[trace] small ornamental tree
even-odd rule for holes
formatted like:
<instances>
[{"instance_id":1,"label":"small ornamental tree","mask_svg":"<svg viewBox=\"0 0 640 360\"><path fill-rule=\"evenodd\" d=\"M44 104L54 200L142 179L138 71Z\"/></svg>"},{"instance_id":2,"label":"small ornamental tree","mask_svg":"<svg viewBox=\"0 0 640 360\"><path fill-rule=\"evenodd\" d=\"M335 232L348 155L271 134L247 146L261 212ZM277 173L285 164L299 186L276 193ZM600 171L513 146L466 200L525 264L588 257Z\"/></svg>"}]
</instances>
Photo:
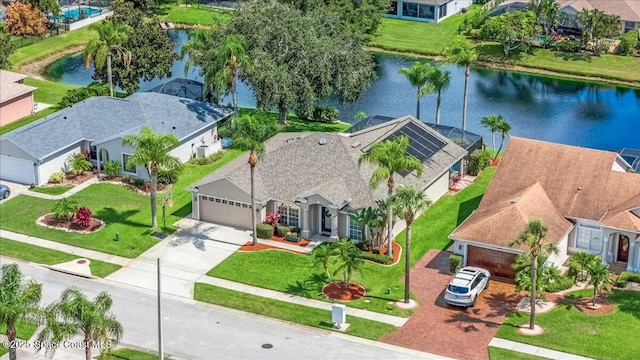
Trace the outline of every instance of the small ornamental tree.
<instances>
[{"instance_id":1,"label":"small ornamental tree","mask_svg":"<svg viewBox=\"0 0 640 360\"><path fill-rule=\"evenodd\" d=\"M86 171L91 169L92 165L90 161L86 159L85 155L82 153L76 153L70 156L69 161L71 167L73 171L75 171L77 175L82 175Z\"/></svg>"},{"instance_id":2,"label":"small ornamental tree","mask_svg":"<svg viewBox=\"0 0 640 360\"><path fill-rule=\"evenodd\" d=\"M87 228L90 226L92 218L92 212L88 207L82 206L77 210L77 211L75 215L74 222L75 223L83 227L83 228Z\"/></svg>"},{"instance_id":3,"label":"small ornamental tree","mask_svg":"<svg viewBox=\"0 0 640 360\"><path fill-rule=\"evenodd\" d=\"M266 214L265 221L266 223L275 227L279 222L281 216L280 213L276 212L270 212Z\"/></svg>"},{"instance_id":4,"label":"small ornamental tree","mask_svg":"<svg viewBox=\"0 0 640 360\"><path fill-rule=\"evenodd\" d=\"M54 206L52 210L54 218L59 219L63 219L68 221L72 219L73 216L76 212L78 208L77 202L73 200L69 200L68 198L62 198L62 199L54 203Z\"/></svg>"},{"instance_id":5,"label":"small ornamental tree","mask_svg":"<svg viewBox=\"0 0 640 360\"><path fill-rule=\"evenodd\" d=\"M6 17L4 18L5 28L5 32L8 34L22 37L27 36L43 36L47 31L45 18L41 17L40 10L32 7L32 5L23 3L16 1L6 7Z\"/></svg>"}]
</instances>

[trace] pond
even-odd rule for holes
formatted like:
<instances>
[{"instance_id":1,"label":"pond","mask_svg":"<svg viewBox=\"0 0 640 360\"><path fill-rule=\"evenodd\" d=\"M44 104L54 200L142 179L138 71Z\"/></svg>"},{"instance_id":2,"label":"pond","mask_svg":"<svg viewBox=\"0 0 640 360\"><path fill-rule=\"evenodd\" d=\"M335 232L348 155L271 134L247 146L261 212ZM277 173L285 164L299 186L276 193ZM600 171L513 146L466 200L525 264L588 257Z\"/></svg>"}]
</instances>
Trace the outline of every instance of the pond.
<instances>
[{"instance_id":1,"label":"pond","mask_svg":"<svg viewBox=\"0 0 640 360\"><path fill-rule=\"evenodd\" d=\"M471 73L469 87L467 129L482 135L486 142L490 144L490 133L480 126L480 119L487 115L503 115L512 126L512 135L605 150L614 150L625 147L640 148L640 90L604 84L560 79L485 68L474 68ZM356 121L355 116L360 110L369 115L385 115L390 116L415 115L415 91L404 77L398 73L399 68L410 66L412 61L404 58L387 56L376 56L378 77L366 93L354 103L344 104L332 102L340 111L339 119L352 123ZM464 69L456 66L445 66L451 73L451 86L442 94L441 123L447 125L462 126L462 102L464 82ZM93 69L85 69L81 53L57 61L48 68L49 75L58 81L79 85L86 85L92 81ZM429 94L422 99L421 120L428 122L434 122L436 94ZM201 80L198 69L193 69L185 74L184 65L186 59L174 62L171 77L184 77ZM255 99L250 88L242 83L238 90L239 105L243 107L255 107ZM187 39L187 31L173 30L168 33L176 45L177 53ZM144 91L166 82L166 78L140 82L140 90ZM230 98L225 98L224 103L230 103Z\"/></svg>"}]
</instances>

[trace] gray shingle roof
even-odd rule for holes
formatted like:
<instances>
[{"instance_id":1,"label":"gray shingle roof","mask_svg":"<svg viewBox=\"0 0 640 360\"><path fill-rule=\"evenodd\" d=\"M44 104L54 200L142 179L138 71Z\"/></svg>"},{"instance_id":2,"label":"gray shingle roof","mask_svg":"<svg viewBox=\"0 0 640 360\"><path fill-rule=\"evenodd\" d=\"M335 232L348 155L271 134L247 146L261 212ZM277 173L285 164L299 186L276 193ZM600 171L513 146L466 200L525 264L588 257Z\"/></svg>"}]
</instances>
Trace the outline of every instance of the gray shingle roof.
<instances>
[{"instance_id":1,"label":"gray shingle roof","mask_svg":"<svg viewBox=\"0 0 640 360\"><path fill-rule=\"evenodd\" d=\"M340 134L319 132L297 133L280 133L265 142L266 152L256 167L256 198L263 202L273 199L289 201L315 194L320 194L336 205L344 205L343 202L348 201L348 208L357 209L375 205L375 200L386 198L386 181L373 191L369 187L368 183L375 167L365 163L358 168L358 159L367 148L374 143L383 140L400 127L411 121L419 123L423 129L447 143L444 147L424 162L424 170L421 177L417 177L415 172L403 176L395 174L396 184L411 185L424 189L450 168L454 164L466 155L466 151L427 126L408 116L350 134ZM246 192L250 194L250 172L247 163L248 154L244 154L192 185L191 189L227 177ZM319 143L321 139L327 140L323 146Z\"/></svg>"},{"instance_id":2,"label":"gray shingle roof","mask_svg":"<svg viewBox=\"0 0 640 360\"><path fill-rule=\"evenodd\" d=\"M207 125L220 120L231 114L231 110L203 102L156 93L136 93L124 99L105 97L93 97L56 112L40 120L6 134L1 138L9 140L38 159L43 159L48 155L82 140L86 140L97 143L123 135L137 132L143 126L149 126L159 134L174 133L180 141Z\"/></svg>"}]
</instances>

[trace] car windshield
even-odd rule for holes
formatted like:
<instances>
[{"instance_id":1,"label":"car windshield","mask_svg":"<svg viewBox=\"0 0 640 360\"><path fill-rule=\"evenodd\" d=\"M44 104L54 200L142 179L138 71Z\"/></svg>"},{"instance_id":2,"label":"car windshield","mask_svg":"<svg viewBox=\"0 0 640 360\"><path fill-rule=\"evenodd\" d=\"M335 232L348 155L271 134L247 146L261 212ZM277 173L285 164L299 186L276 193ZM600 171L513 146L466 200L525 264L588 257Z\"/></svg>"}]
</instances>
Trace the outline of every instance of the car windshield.
<instances>
[{"instance_id":1,"label":"car windshield","mask_svg":"<svg viewBox=\"0 0 640 360\"><path fill-rule=\"evenodd\" d=\"M468 288L454 285L449 285L448 288L449 291L453 293L464 294L468 292Z\"/></svg>"}]
</instances>

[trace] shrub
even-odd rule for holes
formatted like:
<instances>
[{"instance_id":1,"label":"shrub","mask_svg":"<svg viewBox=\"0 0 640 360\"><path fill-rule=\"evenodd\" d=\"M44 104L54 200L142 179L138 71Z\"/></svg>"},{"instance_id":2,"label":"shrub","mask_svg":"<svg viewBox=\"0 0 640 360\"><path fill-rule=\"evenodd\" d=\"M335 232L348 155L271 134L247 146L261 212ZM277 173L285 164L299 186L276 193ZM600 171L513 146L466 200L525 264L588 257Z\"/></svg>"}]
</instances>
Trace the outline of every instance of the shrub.
<instances>
[{"instance_id":1,"label":"shrub","mask_svg":"<svg viewBox=\"0 0 640 360\"><path fill-rule=\"evenodd\" d=\"M283 237L288 234L287 233L291 232L291 228L289 226L283 225L278 225L277 227L278 235Z\"/></svg>"},{"instance_id":2,"label":"shrub","mask_svg":"<svg viewBox=\"0 0 640 360\"><path fill-rule=\"evenodd\" d=\"M572 277L562 276L560 278L556 279L555 278L553 282L549 282L549 283L546 287L546 291L551 292L557 292L565 290L571 288L574 284L574 280Z\"/></svg>"},{"instance_id":3,"label":"shrub","mask_svg":"<svg viewBox=\"0 0 640 360\"><path fill-rule=\"evenodd\" d=\"M127 174L122 177L122 181L123 183L127 183L127 184L131 183L132 179L131 175L130 175Z\"/></svg>"},{"instance_id":4,"label":"shrub","mask_svg":"<svg viewBox=\"0 0 640 360\"><path fill-rule=\"evenodd\" d=\"M638 38L639 34L638 30L631 30L621 37L621 41L617 48L617 53L624 55L632 55L635 49L638 44Z\"/></svg>"},{"instance_id":5,"label":"shrub","mask_svg":"<svg viewBox=\"0 0 640 360\"><path fill-rule=\"evenodd\" d=\"M491 160L491 153L489 150L485 150L477 149L471 153L470 157L469 168L469 175L477 175L481 171L488 166Z\"/></svg>"},{"instance_id":6,"label":"shrub","mask_svg":"<svg viewBox=\"0 0 640 360\"><path fill-rule=\"evenodd\" d=\"M57 219L61 219L70 220L78 209L77 202L69 199L65 197L58 201L54 203L54 206L52 210L53 216Z\"/></svg>"},{"instance_id":7,"label":"shrub","mask_svg":"<svg viewBox=\"0 0 640 360\"><path fill-rule=\"evenodd\" d=\"M63 108L71 106L74 104L91 97L96 96L109 96L109 88L107 83L99 82L93 82L83 88L68 90L66 95L63 97L59 103L59 107Z\"/></svg>"},{"instance_id":8,"label":"shrub","mask_svg":"<svg viewBox=\"0 0 640 360\"><path fill-rule=\"evenodd\" d=\"M224 152L222 151L218 151L206 157L199 157L193 158L188 161L188 163L196 165L205 165L210 164L220 159L224 156Z\"/></svg>"},{"instance_id":9,"label":"shrub","mask_svg":"<svg viewBox=\"0 0 640 360\"><path fill-rule=\"evenodd\" d=\"M616 286L620 287L624 287L628 281L639 283L640 283L640 274L631 272L623 271L619 276L616 282Z\"/></svg>"},{"instance_id":10,"label":"shrub","mask_svg":"<svg viewBox=\"0 0 640 360\"><path fill-rule=\"evenodd\" d=\"M182 172L183 168L182 166L172 169L158 168L157 173L157 183L165 185L175 184L178 180L178 179Z\"/></svg>"},{"instance_id":11,"label":"shrub","mask_svg":"<svg viewBox=\"0 0 640 360\"><path fill-rule=\"evenodd\" d=\"M327 106L315 106L312 111L304 110L298 111L296 115L300 118L305 120L326 123L333 123L337 121L338 111L335 107Z\"/></svg>"},{"instance_id":12,"label":"shrub","mask_svg":"<svg viewBox=\"0 0 640 360\"><path fill-rule=\"evenodd\" d=\"M463 258L461 255L451 254L449 257L448 261L449 265L449 271L452 273L458 272L456 271L461 268Z\"/></svg>"},{"instance_id":13,"label":"shrub","mask_svg":"<svg viewBox=\"0 0 640 360\"><path fill-rule=\"evenodd\" d=\"M70 165L73 171L74 171L79 175L92 168L92 163L86 159L83 153L77 153L70 155L69 162L70 160Z\"/></svg>"},{"instance_id":14,"label":"shrub","mask_svg":"<svg viewBox=\"0 0 640 360\"><path fill-rule=\"evenodd\" d=\"M136 178L134 179L133 180L133 184L138 187L140 187L144 185L145 184L145 180L141 178Z\"/></svg>"},{"instance_id":15,"label":"shrub","mask_svg":"<svg viewBox=\"0 0 640 360\"><path fill-rule=\"evenodd\" d=\"M92 213L90 209L86 207L83 206L79 208L78 209L75 215L74 222L75 223L85 228L87 228L90 226L92 218Z\"/></svg>"},{"instance_id":16,"label":"shrub","mask_svg":"<svg viewBox=\"0 0 640 360\"><path fill-rule=\"evenodd\" d=\"M380 249L378 248L373 248L372 250L372 254L380 254Z\"/></svg>"},{"instance_id":17,"label":"shrub","mask_svg":"<svg viewBox=\"0 0 640 360\"><path fill-rule=\"evenodd\" d=\"M554 46L556 50L562 52L573 53L578 52L581 48L581 46L580 41L577 40L563 39L556 42L555 42Z\"/></svg>"},{"instance_id":18,"label":"shrub","mask_svg":"<svg viewBox=\"0 0 640 360\"><path fill-rule=\"evenodd\" d=\"M270 225L273 227L277 226L277 225L279 222L281 215L277 212L269 212L268 214L267 212L265 219L265 223Z\"/></svg>"},{"instance_id":19,"label":"shrub","mask_svg":"<svg viewBox=\"0 0 640 360\"><path fill-rule=\"evenodd\" d=\"M258 238L265 239L269 239L273 236L274 232L274 229L272 225L266 223L256 224L256 234Z\"/></svg>"},{"instance_id":20,"label":"shrub","mask_svg":"<svg viewBox=\"0 0 640 360\"><path fill-rule=\"evenodd\" d=\"M362 259L369 260L377 263L384 264L390 264L394 261L393 260L392 258L386 255L377 254L365 252L362 252L360 255Z\"/></svg>"},{"instance_id":21,"label":"shrub","mask_svg":"<svg viewBox=\"0 0 640 360\"><path fill-rule=\"evenodd\" d=\"M121 170L121 166L119 162L117 161L107 161L103 166L103 170L105 173L108 179L111 179L115 177L119 174Z\"/></svg>"},{"instance_id":22,"label":"shrub","mask_svg":"<svg viewBox=\"0 0 640 360\"><path fill-rule=\"evenodd\" d=\"M65 179L65 174L62 172L54 172L50 177L48 182L51 183L55 184L59 184L63 182Z\"/></svg>"}]
</instances>

